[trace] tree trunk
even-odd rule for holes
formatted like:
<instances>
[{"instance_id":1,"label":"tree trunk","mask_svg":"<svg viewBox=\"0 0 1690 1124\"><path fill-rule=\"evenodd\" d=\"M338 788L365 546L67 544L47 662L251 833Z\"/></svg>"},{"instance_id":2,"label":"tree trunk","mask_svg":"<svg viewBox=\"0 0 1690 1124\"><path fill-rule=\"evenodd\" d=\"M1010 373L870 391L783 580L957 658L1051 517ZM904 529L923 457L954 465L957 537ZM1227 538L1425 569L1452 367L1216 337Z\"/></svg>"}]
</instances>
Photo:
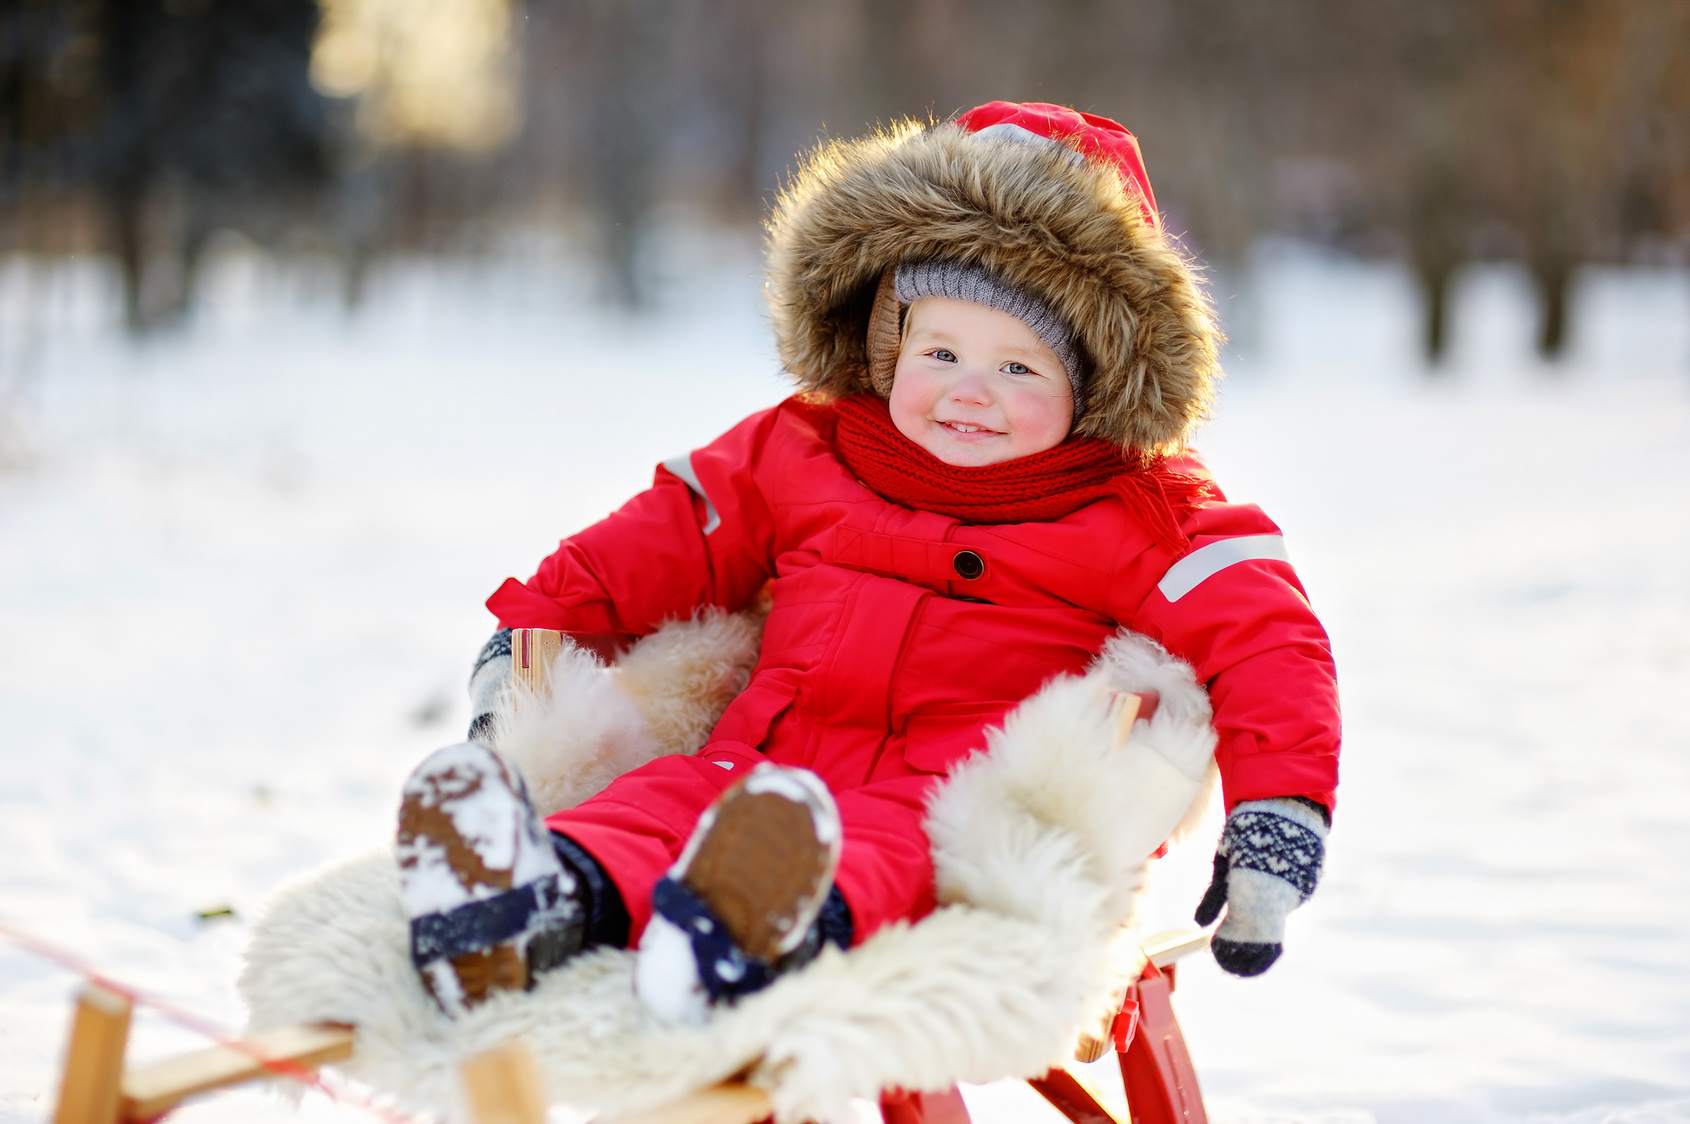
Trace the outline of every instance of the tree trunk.
<instances>
[{"instance_id":1,"label":"tree trunk","mask_svg":"<svg viewBox=\"0 0 1690 1124\"><path fill-rule=\"evenodd\" d=\"M1557 360L1564 354L1568 338L1570 296L1572 270L1570 260L1558 256L1533 263L1533 276L1539 300L1539 327L1537 345L1540 355L1548 360Z\"/></svg>"},{"instance_id":2,"label":"tree trunk","mask_svg":"<svg viewBox=\"0 0 1690 1124\"><path fill-rule=\"evenodd\" d=\"M1459 183L1448 161L1432 161L1422 167L1416 178L1412 196L1409 228L1410 254L1425 302L1423 341L1426 357L1434 368L1440 367L1447 352L1450 290L1453 278L1462 261L1465 249L1461 236Z\"/></svg>"}]
</instances>

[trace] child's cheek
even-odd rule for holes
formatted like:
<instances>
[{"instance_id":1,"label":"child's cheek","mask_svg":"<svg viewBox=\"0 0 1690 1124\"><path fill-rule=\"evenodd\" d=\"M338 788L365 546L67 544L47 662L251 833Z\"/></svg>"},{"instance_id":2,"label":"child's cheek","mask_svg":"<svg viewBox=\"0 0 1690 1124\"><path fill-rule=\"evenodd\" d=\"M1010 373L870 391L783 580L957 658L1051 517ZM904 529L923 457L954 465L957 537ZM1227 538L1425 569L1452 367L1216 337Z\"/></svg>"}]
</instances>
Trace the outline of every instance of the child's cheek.
<instances>
[{"instance_id":1,"label":"child's cheek","mask_svg":"<svg viewBox=\"0 0 1690 1124\"><path fill-rule=\"evenodd\" d=\"M935 397L928 384L931 380L924 379L919 372L907 369L901 363L895 372L893 386L888 402L889 411L895 427L907 438L919 443L924 421Z\"/></svg>"},{"instance_id":2,"label":"child's cheek","mask_svg":"<svg viewBox=\"0 0 1690 1124\"><path fill-rule=\"evenodd\" d=\"M1014 396L1013 428L1022 439L1022 446L1017 455L1028 455L1055 447L1067 437L1072 422L1072 401L1068 396L1053 394L1042 388L1019 388Z\"/></svg>"}]
</instances>

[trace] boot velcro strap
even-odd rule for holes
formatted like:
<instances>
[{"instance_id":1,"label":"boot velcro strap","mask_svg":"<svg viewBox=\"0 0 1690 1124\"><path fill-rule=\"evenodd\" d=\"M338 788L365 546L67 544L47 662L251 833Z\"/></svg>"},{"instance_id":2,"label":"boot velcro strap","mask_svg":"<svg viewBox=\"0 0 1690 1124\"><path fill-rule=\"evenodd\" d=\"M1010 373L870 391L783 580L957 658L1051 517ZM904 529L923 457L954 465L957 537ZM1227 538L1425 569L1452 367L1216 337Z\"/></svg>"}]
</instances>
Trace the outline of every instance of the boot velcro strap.
<instances>
[{"instance_id":1,"label":"boot velcro strap","mask_svg":"<svg viewBox=\"0 0 1690 1124\"><path fill-rule=\"evenodd\" d=\"M477 952L509 941L546 920L545 915L563 913L568 903L557 874L548 874L534 882L442 912L428 914L410 920L411 957L418 967L436 960Z\"/></svg>"},{"instance_id":2,"label":"boot velcro strap","mask_svg":"<svg viewBox=\"0 0 1690 1124\"><path fill-rule=\"evenodd\" d=\"M666 876L655 885L652 895L653 910L683 931L690 939L699 978L712 1002L729 1001L760 990L774 981L776 971L768 962L744 953L698 896L678 881Z\"/></svg>"}]
</instances>

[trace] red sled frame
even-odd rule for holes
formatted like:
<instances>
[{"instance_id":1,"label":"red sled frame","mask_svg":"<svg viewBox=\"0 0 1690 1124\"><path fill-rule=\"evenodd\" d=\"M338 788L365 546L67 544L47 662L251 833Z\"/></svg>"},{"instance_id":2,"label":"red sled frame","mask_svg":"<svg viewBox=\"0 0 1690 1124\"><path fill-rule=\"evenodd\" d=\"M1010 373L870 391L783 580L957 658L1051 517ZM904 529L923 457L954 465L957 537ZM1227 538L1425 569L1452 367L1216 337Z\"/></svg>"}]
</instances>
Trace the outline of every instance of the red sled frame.
<instances>
[{"instance_id":1,"label":"red sled frame","mask_svg":"<svg viewBox=\"0 0 1690 1124\"><path fill-rule=\"evenodd\" d=\"M1137 982L1129 988L1110 1026L1108 1047L1115 1051L1132 1124L1208 1124L1195 1071L1170 1001L1175 981L1175 960L1208 946L1207 932L1168 934L1146 943L1150 959ZM1073 1124L1123 1124L1067 1068L1057 1068L1027 1083ZM971 1118L960 1094L954 1087L942 1093L889 1094L880 1101L886 1124L970 1124Z\"/></svg>"}]
</instances>

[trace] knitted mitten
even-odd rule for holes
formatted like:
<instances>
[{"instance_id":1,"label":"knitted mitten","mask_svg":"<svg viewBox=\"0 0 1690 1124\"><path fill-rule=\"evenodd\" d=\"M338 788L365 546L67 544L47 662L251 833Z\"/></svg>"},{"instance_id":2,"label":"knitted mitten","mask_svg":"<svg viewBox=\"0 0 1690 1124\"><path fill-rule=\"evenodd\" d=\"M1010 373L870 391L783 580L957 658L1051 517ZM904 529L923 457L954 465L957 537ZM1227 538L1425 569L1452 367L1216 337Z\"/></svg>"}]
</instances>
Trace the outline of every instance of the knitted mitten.
<instances>
[{"instance_id":1,"label":"knitted mitten","mask_svg":"<svg viewBox=\"0 0 1690 1124\"><path fill-rule=\"evenodd\" d=\"M1223 969L1238 976L1255 976L1265 971L1282 955L1285 918L1313 893L1320 875L1329 820L1326 808L1306 799L1294 796L1239 803L1228 817L1214 861L1214 877L1194 915L1198 925L1209 925L1226 905L1226 918L1211 939L1212 954Z\"/></svg>"},{"instance_id":2,"label":"knitted mitten","mask_svg":"<svg viewBox=\"0 0 1690 1124\"><path fill-rule=\"evenodd\" d=\"M491 744L493 723L498 700L510 680L512 672L512 629L501 628L492 635L479 654L470 681L469 688L472 710L472 719L466 739L481 744Z\"/></svg>"}]
</instances>

